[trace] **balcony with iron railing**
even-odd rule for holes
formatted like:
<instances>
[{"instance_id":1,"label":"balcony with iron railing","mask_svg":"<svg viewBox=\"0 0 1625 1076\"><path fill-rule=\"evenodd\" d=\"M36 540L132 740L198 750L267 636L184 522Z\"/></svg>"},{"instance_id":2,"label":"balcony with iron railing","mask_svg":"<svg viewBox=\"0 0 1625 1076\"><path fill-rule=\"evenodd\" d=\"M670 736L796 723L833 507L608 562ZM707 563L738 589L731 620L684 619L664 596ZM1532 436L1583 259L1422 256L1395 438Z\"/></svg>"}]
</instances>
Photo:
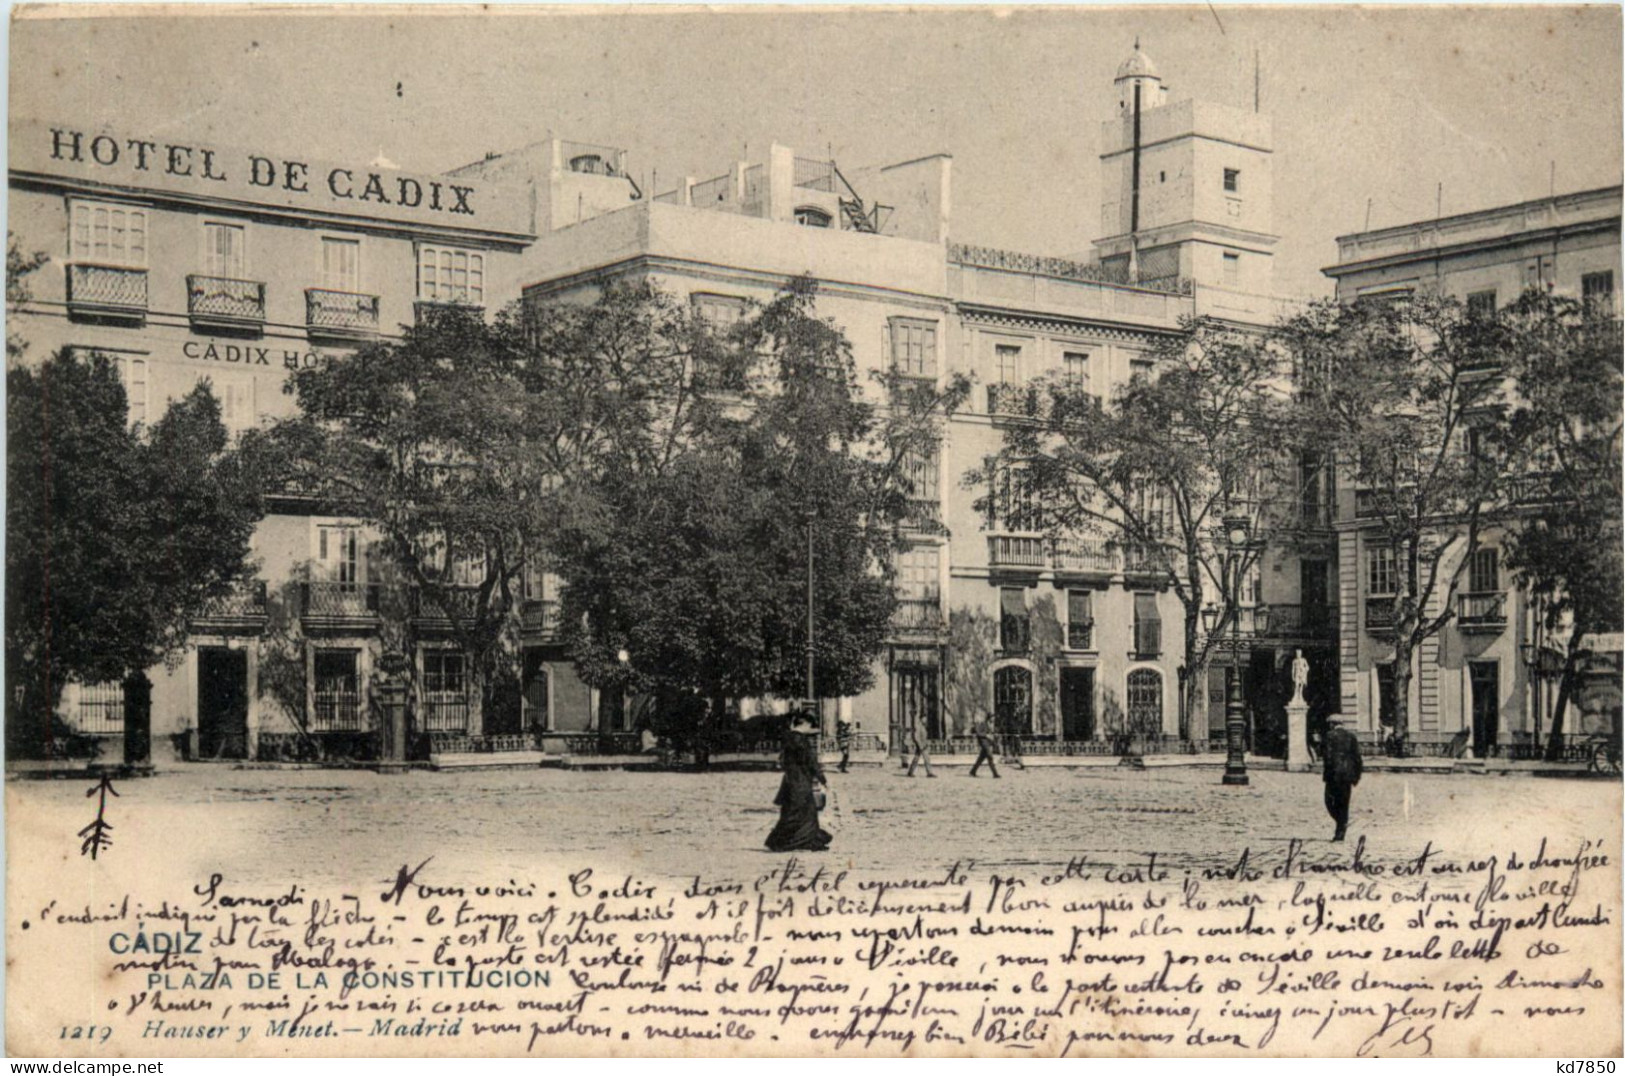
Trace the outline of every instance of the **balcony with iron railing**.
<instances>
[{"instance_id":1,"label":"balcony with iron railing","mask_svg":"<svg viewBox=\"0 0 1625 1076\"><path fill-rule=\"evenodd\" d=\"M987 385L987 410L989 415L996 419L1004 418L1041 419L1047 414L1047 399L1037 386L1008 383L992 383Z\"/></svg>"},{"instance_id":2,"label":"balcony with iron railing","mask_svg":"<svg viewBox=\"0 0 1625 1076\"><path fill-rule=\"evenodd\" d=\"M1048 542L1041 534L1027 534L1000 533L988 535L990 569L1007 571L1040 572L1048 567Z\"/></svg>"},{"instance_id":3,"label":"balcony with iron railing","mask_svg":"<svg viewBox=\"0 0 1625 1076\"><path fill-rule=\"evenodd\" d=\"M945 630L946 626L939 598L907 598L899 599L890 621L892 633L915 635L926 634L935 635Z\"/></svg>"},{"instance_id":4,"label":"balcony with iron railing","mask_svg":"<svg viewBox=\"0 0 1625 1076\"><path fill-rule=\"evenodd\" d=\"M1172 568L1172 562L1168 550L1160 545L1132 543L1122 546L1123 572L1125 576L1134 576L1156 580L1168 577Z\"/></svg>"},{"instance_id":5,"label":"balcony with iron railing","mask_svg":"<svg viewBox=\"0 0 1625 1076\"><path fill-rule=\"evenodd\" d=\"M300 584L300 620L307 631L369 631L377 627L380 589L377 584L331 581L314 581Z\"/></svg>"},{"instance_id":6,"label":"balcony with iron railing","mask_svg":"<svg viewBox=\"0 0 1625 1076\"><path fill-rule=\"evenodd\" d=\"M1504 630L1507 624L1505 592L1470 592L1457 594L1457 623L1462 632L1498 633Z\"/></svg>"},{"instance_id":7,"label":"balcony with iron railing","mask_svg":"<svg viewBox=\"0 0 1625 1076\"><path fill-rule=\"evenodd\" d=\"M530 641L543 642L550 641L557 637L559 629L559 603L555 600L526 599L521 606L521 632Z\"/></svg>"},{"instance_id":8,"label":"balcony with iron railing","mask_svg":"<svg viewBox=\"0 0 1625 1076\"><path fill-rule=\"evenodd\" d=\"M457 623L465 627L471 624L479 615L479 588L475 586L445 585L430 590L423 588L414 588L412 592L412 616L419 630L448 630L453 627L453 616Z\"/></svg>"},{"instance_id":9,"label":"balcony with iron railing","mask_svg":"<svg viewBox=\"0 0 1625 1076\"><path fill-rule=\"evenodd\" d=\"M1094 649L1094 623L1093 619L1068 620L1065 631L1065 649L1080 651L1089 651Z\"/></svg>"},{"instance_id":10,"label":"balcony with iron railing","mask_svg":"<svg viewBox=\"0 0 1625 1076\"><path fill-rule=\"evenodd\" d=\"M347 338L366 338L377 334L379 330L379 296L330 289L306 288L306 320L307 332L327 336Z\"/></svg>"},{"instance_id":11,"label":"balcony with iron railing","mask_svg":"<svg viewBox=\"0 0 1625 1076\"><path fill-rule=\"evenodd\" d=\"M911 497L907 502L900 526L907 530L922 534L945 534L946 528L942 518L941 502L936 498L919 498Z\"/></svg>"},{"instance_id":12,"label":"balcony with iron railing","mask_svg":"<svg viewBox=\"0 0 1625 1076\"><path fill-rule=\"evenodd\" d=\"M187 277L188 313L193 326L235 329L255 329L263 327L266 319L265 286L263 282L209 275L192 274Z\"/></svg>"},{"instance_id":13,"label":"balcony with iron railing","mask_svg":"<svg viewBox=\"0 0 1625 1076\"><path fill-rule=\"evenodd\" d=\"M1120 547L1104 539L1066 537L1055 540L1053 551L1053 566L1058 576L1098 579L1109 578L1121 572L1122 560Z\"/></svg>"},{"instance_id":14,"label":"balcony with iron railing","mask_svg":"<svg viewBox=\"0 0 1625 1076\"><path fill-rule=\"evenodd\" d=\"M420 326L428 325L438 318L459 314L474 318L482 318L484 309L482 304L468 301L466 297L460 300L419 300L414 303L414 323Z\"/></svg>"},{"instance_id":15,"label":"balcony with iron railing","mask_svg":"<svg viewBox=\"0 0 1625 1076\"><path fill-rule=\"evenodd\" d=\"M1395 597L1391 595L1375 595L1366 597L1364 609L1364 620L1366 632L1383 635L1393 633L1395 626Z\"/></svg>"},{"instance_id":16,"label":"balcony with iron railing","mask_svg":"<svg viewBox=\"0 0 1625 1076\"><path fill-rule=\"evenodd\" d=\"M267 622L267 584L260 579L238 583L225 595L209 600L192 620L192 630L207 632L249 632L262 630Z\"/></svg>"},{"instance_id":17,"label":"balcony with iron railing","mask_svg":"<svg viewBox=\"0 0 1625 1076\"><path fill-rule=\"evenodd\" d=\"M144 321L148 308L148 271L143 268L80 262L67 265L67 301L70 315L104 319Z\"/></svg>"}]
</instances>

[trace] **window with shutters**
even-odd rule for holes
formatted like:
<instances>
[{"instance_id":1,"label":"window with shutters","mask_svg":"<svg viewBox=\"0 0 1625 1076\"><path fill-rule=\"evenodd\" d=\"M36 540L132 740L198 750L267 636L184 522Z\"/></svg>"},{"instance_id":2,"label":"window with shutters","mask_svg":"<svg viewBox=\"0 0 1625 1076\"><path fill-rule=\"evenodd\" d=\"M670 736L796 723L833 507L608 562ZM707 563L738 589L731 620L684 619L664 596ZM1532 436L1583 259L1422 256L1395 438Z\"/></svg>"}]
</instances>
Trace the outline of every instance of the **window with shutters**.
<instances>
[{"instance_id":1,"label":"window with shutters","mask_svg":"<svg viewBox=\"0 0 1625 1076\"><path fill-rule=\"evenodd\" d=\"M424 244L419 247L418 297L419 301L484 306L484 254L478 251Z\"/></svg>"},{"instance_id":2,"label":"window with shutters","mask_svg":"<svg viewBox=\"0 0 1625 1076\"><path fill-rule=\"evenodd\" d=\"M1026 602L1026 594L1024 588L1002 588L1000 592L1001 613L1000 622L1000 645L1002 650L1009 652L1026 652L1030 641L1030 620Z\"/></svg>"},{"instance_id":3,"label":"window with shutters","mask_svg":"<svg viewBox=\"0 0 1625 1076\"><path fill-rule=\"evenodd\" d=\"M360 259L361 245L359 239L321 237L322 279L324 289L348 292L360 292L361 272Z\"/></svg>"},{"instance_id":4,"label":"window with shutters","mask_svg":"<svg viewBox=\"0 0 1625 1076\"><path fill-rule=\"evenodd\" d=\"M913 449L906 452L902 460L902 470L907 496L913 501L937 503L940 498L938 467L934 452Z\"/></svg>"},{"instance_id":5,"label":"window with shutters","mask_svg":"<svg viewBox=\"0 0 1625 1076\"><path fill-rule=\"evenodd\" d=\"M1067 594L1067 610L1066 643L1068 649L1079 650L1089 650L1093 648L1093 634L1094 620L1092 612L1092 592L1087 590L1069 590Z\"/></svg>"},{"instance_id":6,"label":"window with shutters","mask_svg":"<svg viewBox=\"0 0 1625 1076\"><path fill-rule=\"evenodd\" d=\"M230 433L239 433L255 426L257 421L256 402L256 380L252 375L240 374L228 375L214 377L214 390L220 401L222 423Z\"/></svg>"},{"instance_id":7,"label":"window with shutters","mask_svg":"<svg viewBox=\"0 0 1625 1076\"><path fill-rule=\"evenodd\" d=\"M1155 593L1135 593L1134 598L1134 653L1140 657L1155 657L1161 654L1161 620L1158 612Z\"/></svg>"},{"instance_id":8,"label":"window with shutters","mask_svg":"<svg viewBox=\"0 0 1625 1076\"><path fill-rule=\"evenodd\" d=\"M1069 390L1088 391L1090 383L1089 353L1078 351L1065 351L1062 357L1063 383Z\"/></svg>"},{"instance_id":9,"label":"window with shutters","mask_svg":"<svg viewBox=\"0 0 1625 1076\"><path fill-rule=\"evenodd\" d=\"M1497 307L1497 292L1493 289L1469 293L1466 297L1466 307L1469 317L1482 318L1494 317Z\"/></svg>"},{"instance_id":10,"label":"window with shutters","mask_svg":"<svg viewBox=\"0 0 1625 1076\"><path fill-rule=\"evenodd\" d=\"M1469 567L1469 584L1471 592L1478 594L1485 594L1499 592L1501 588L1498 560L1498 550L1493 547L1476 549Z\"/></svg>"},{"instance_id":11,"label":"window with shutters","mask_svg":"<svg viewBox=\"0 0 1625 1076\"><path fill-rule=\"evenodd\" d=\"M906 600L935 602L940 595L939 550L934 546L911 546L898 552L895 559L896 571L896 587L899 598Z\"/></svg>"},{"instance_id":12,"label":"window with shutters","mask_svg":"<svg viewBox=\"0 0 1625 1076\"><path fill-rule=\"evenodd\" d=\"M995 346L995 383L1003 385L1014 385L1019 383L1019 364L1022 347L1015 345L1000 344Z\"/></svg>"},{"instance_id":13,"label":"window with shutters","mask_svg":"<svg viewBox=\"0 0 1625 1076\"><path fill-rule=\"evenodd\" d=\"M1000 466L995 475L993 495L991 499L992 510L991 529L1008 532L1035 533L1043 529L1043 517L1039 500L1031 477L1022 466Z\"/></svg>"},{"instance_id":14,"label":"window with shutters","mask_svg":"<svg viewBox=\"0 0 1625 1076\"><path fill-rule=\"evenodd\" d=\"M322 525L317 527L317 563L323 581L345 584L355 584L359 581L358 566L359 527L335 525Z\"/></svg>"},{"instance_id":15,"label":"window with shutters","mask_svg":"<svg viewBox=\"0 0 1625 1076\"><path fill-rule=\"evenodd\" d=\"M128 268L145 268L147 264L147 213L145 209L106 203L75 201L70 207L70 256L74 260Z\"/></svg>"},{"instance_id":16,"label":"window with shutters","mask_svg":"<svg viewBox=\"0 0 1625 1076\"><path fill-rule=\"evenodd\" d=\"M204 222L204 273L210 276L242 280L247 275L246 230L242 225L218 222Z\"/></svg>"},{"instance_id":17,"label":"window with shutters","mask_svg":"<svg viewBox=\"0 0 1625 1076\"><path fill-rule=\"evenodd\" d=\"M1596 313L1611 316L1614 312L1614 272L1610 270L1583 274L1581 278L1582 300L1588 309Z\"/></svg>"},{"instance_id":18,"label":"window with shutters","mask_svg":"<svg viewBox=\"0 0 1625 1076\"><path fill-rule=\"evenodd\" d=\"M747 304L745 299L739 297L707 293L692 293L690 301L697 315L714 329L726 330L745 318L747 311Z\"/></svg>"},{"instance_id":19,"label":"window with shutters","mask_svg":"<svg viewBox=\"0 0 1625 1076\"><path fill-rule=\"evenodd\" d=\"M932 321L900 317L890 319L893 364L897 374L907 377L936 378L938 370L938 325Z\"/></svg>"},{"instance_id":20,"label":"window with shutters","mask_svg":"<svg viewBox=\"0 0 1625 1076\"><path fill-rule=\"evenodd\" d=\"M1390 546L1376 546L1368 549L1368 578L1367 593L1372 596L1392 596L1397 593L1397 579L1394 552Z\"/></svg>"},{"instance_id":21,"label":"window with shutters","mask_svg":"<svg viewBox=\"0 0 1625 1076\"><path fill-rule=\"evenodd\" d=\"M128 422L145 424L148 419L148 367L146 358L117 356L115 361L119 378L125 390L127 407Z\"/></svg>"}]
</instances>

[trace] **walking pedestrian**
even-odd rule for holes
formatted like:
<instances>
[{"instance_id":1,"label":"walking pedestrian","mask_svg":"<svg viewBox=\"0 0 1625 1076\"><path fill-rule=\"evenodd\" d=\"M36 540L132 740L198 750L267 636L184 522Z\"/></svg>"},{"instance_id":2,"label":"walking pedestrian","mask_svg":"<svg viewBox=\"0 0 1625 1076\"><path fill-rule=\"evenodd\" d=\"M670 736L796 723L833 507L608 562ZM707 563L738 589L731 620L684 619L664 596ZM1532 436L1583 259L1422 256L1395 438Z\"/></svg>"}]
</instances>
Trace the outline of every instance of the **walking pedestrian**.
<instances>
[{"instance_id":1,"label":"walking pedestrian","mask_svg":"<svg viewBox=\"0 0 1625 1076\"><path fill-rule=\"evenodd\" d=\"M916 720L909 725L909 733L912 756L907 769L907 776L913 777L917 766L923 762L927 778L934 778L926 743L921 737L919 731L919 725Z\"/></svg>"},{"instance_id":2,"label":"walking pedestrian","mask_svg":"<svg viewBox=\"0 0 1625 1076\"><path fill-rule=\"evenodd\" d=\"M1332 716L1327 718L1327 730L1322 747L1324 792L1325 805L1335 824L1334 841L1343 841L1347 829L1352 788L1359 782L1363 768L1359 744L1353 733L1338 723L1342 718Z\"/></svg>"},{"instance_id":3,"label":"walking pedestrian","mask_svg":"<svg viewBox=\"0 0 1625 1076\"><path fill-rule=\"evenodd\" d=\"M854 725L837 715L836 728L836 735L837 743L840 753L840 761L838 767L838 771L843 774L848 772L854 729Z\"/></svg>"},{"instance_id":4,"label":"walking pedestrian","mask_svg":"<svg viewBox=\"0 0 1625 1076\"><path fill-rule=\"evenodd\" d=\"M968 774L975 778L981 765L985 760L991 771L992 777L996 779L1000 777L995 762L996 743L988 715L984 711L972 727L972 732L978 743L979 753Z\"/></svg>"},{"instance_id":5,"label":"walking pedestrian","mask_svg":"<svg viewBox=\"0 0 1625 1076\"><path fill-rule=\"evenodd\" d=\"M805 850L826 851L832 838L830 834L819 826L820 799L828 783L818 759L817 746L818 721L813 714L804 711L793 719L784 737L780 760L783 773L780 788L774 802L781 810L780 819L767 838L765 847L774 852Z\"/></svg>"},{"instance_id":6,"label":"walking pedestrian","mask_svg":"<svg viewBox=\"0 0 1625 1076\"><path fill-rule=\"evenodd\" d=\"M1005 723L1005 730L1001 738L1003 745L1003 759L1009 764L1024 771L1026 767L1021 750L1021 734L1010 727L1009 723Z\"/></svg>"}]
</instances>

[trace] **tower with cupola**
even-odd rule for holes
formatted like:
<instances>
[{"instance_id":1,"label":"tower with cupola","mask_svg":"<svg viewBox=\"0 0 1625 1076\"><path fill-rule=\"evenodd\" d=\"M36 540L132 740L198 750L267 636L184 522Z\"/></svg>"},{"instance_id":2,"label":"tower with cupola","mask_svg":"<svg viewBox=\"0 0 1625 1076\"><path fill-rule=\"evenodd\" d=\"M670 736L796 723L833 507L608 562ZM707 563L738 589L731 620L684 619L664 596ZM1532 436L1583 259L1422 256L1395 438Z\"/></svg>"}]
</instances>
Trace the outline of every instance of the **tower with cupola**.
<instances>
[{"instance_id":1,"label":"tower with cupola","mask_svg":"<svg viewBox=\"0 0 1625 1076\"><path fill-rule=\"evenodd\" d=\"M1101 237L1095 241L1095 254L1114 279L1162 288L1183 280L1238 294L1270 295L1273 284L1273 252L1279 238L1272 232L1272 133L1269 118L1254 110L1187 98L1173 102L1157 68L1136 41L1133 53L1119 66L1114 80L1115 114L1103 124L1101 145L1102 203Z\"/></svg>"}]
</instances>

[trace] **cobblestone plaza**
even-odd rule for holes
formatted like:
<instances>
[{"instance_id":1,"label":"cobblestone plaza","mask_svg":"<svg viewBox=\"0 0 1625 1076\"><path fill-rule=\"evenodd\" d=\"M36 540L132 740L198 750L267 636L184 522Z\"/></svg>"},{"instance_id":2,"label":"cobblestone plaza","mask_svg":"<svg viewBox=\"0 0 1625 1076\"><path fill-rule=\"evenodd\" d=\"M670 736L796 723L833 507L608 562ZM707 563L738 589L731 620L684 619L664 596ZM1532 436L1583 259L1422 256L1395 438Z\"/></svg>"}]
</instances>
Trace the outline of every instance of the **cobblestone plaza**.
<instances>
[{"instance_id":1,"label":"cobblestone plaza","mask_svg":"<svg viewBox=\"0 0 1625 1076\"><path fill-rule=\"evenodd\" d=\"M438 882L534 877L541 870L606 864L651 877L749 877L772 869L787 859L764 851L761 842L777 817L775 772L649 773L622 771L512 770L382 776L369 771L244 770L202 765L149 779L120 781L108 812L116 827L113 859L183 843L198 868L245 882L288 878L353 885L375 868L382 883L400 867L433 856ZM1151 852L1173 871L1231 865L1245 848L1253 865L1276 866L1296 838L1308 857L1348 857L1362 837L1371 856L1386 860L1434 848L1496 852L1516 834L1520 856L1538 818L1553 849L1573 850L1583 839L1618 847L1621 787L1616 780L1369 772L1355 791L1348 844L1333 845L1318 775L1255 770L1247 788L1222 787L1215 767L1005 770L999 781L940 766L936 779L908 778L888 765L830 774L840 807L832 849L800 859L863 872L908 872L975 861L978 871L1061 865L1078 856L1099 867L1145 865ZM76 828L90 818L82 780L10 782L7 809L33 811L42 828L14 832L13 855L77 853Z\"/></svg>"}]
</instances>

